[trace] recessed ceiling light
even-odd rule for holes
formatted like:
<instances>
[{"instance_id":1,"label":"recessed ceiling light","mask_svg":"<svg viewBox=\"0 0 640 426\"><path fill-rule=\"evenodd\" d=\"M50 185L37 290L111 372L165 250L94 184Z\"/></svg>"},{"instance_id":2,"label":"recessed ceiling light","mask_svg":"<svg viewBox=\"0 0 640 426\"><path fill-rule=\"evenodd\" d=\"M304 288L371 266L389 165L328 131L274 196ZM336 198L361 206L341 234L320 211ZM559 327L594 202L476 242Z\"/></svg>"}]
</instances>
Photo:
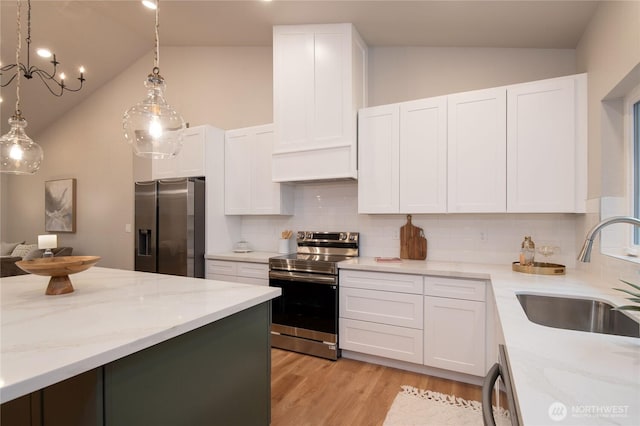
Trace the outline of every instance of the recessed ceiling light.
<instances>
[{"instance_id":1,"label":"recessed ceiling light","mask_svg":"<svg viewBox=\"0 0 640 426\"><path fill-rule=\"evenodd\" d=\"M150 9L155 10L157 7L157 5L155 1L153 0L142 0L142 4L146 7Z\"/></svg>"},{"instance_id":2,"label":"recessed ceiling light","mask_svg":"<svg viewBox=\"0 0 640 426\"><path fill-rule=\"evenodd\" d=\"M52 55L51 51L45 48L38 48L37 51L36 51L39 56L45 58L50 58Z\"/></svg>"}]
</instances>

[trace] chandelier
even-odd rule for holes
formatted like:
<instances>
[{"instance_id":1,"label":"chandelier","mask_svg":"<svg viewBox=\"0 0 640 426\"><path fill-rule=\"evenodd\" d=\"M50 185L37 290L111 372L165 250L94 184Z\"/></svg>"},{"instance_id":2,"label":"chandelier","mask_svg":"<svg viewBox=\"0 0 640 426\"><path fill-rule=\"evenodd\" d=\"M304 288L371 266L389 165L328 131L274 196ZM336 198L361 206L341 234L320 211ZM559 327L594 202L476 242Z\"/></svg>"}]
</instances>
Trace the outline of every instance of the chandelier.
<instances>
[{"instance_id":1,"label":"chandelier","mask_svg":"<svg viewBox=\"0 0 640 426\"><path fill-rule=\"evenodd\" d=\"M20 109L20 89L21 75L17 72L16 79L16 97L15 112L13 116L9 119L10 129L8 133L0 137L0 173L23 175L33 174L37 172L43 159L43 152L40 146L27 136L24 129L28 124L22 115ZM21 43L21 31L20 18L21 0L17 0L17 30L16 63L20 63Z\"/></svg>"},{"instance_id":2,"label":"chandelier","mask_svg":"<svg viewBox=\"0 0 640 426\"><path fill-rule=\"evenodd\" d=\"M152 73L148 75L144 83L147 90L147 97L143 100L126 111L123 117L124 138L133 145L134 152L137 156L155 159L169 159L175 157L182 147L183 137L183 131L186 127L185 122L181 115L164 100L165 81L159 72L159 0L155 0L155 52Z\"/></svg>"},{"instance_id":3,"label":"chandelier","mask_svg":"<svg viewBox=\"0 0 640 426\"><path fill-rule=\"evenodd\" d=\"M76 92L82 89L85 80L84 75L84 67L80 67L78 80L80 81L79 87L71 88L65 84L66 77L64 73L57 74L57 66L61 63L57 61L56 55L45 49L38 49L38 54L43 57L54 57L50 62L53 66L52 72L48 72L35 66L30 64L31 26L31 0L28 0L27 31L27 39L26 37L27 47L26 52L27 60L26 65L16 60L16 63L3 66L0 69L0 77L6 73L13 71L13 75L4 83L0 82L0 87L5 87L10 84L21 74L27 79L31 79L35 76L38 76L52 94L58 97L62 96L65 91Z\"/></svg>"}]
</instances>

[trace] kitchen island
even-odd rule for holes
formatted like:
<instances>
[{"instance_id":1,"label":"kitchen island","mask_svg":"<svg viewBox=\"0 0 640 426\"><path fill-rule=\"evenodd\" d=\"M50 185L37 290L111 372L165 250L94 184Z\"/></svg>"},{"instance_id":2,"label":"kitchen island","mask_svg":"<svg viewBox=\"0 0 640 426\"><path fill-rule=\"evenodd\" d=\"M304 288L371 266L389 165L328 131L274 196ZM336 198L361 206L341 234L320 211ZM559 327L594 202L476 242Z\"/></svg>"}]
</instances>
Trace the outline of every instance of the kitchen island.
<instances>
[{"instance_id":1,"label":"kitchen island","mask_svg":"<svg viewBox=\"0 0 640 426\"><path fill-rule=\"evenodd\" d=\"M189 425L218 423L223 424L268 424L270 416L270 300L281 294L279 289L233 283L94 267L87 271L71 276L76 292L58 296L45 296L47 278L31 275L0 279L2 315L0 377L0 397L3 424L96 424L154 424Z\"/></svg>"}]
</instances>

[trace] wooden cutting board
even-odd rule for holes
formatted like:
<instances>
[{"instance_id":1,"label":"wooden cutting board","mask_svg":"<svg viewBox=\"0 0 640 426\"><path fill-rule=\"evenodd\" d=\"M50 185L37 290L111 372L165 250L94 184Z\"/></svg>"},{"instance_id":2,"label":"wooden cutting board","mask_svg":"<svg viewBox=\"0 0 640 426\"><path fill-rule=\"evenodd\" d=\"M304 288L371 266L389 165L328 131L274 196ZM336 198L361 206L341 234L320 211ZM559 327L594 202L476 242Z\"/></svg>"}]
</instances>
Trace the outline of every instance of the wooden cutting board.
<instances>
[{"instance_id":1,"label":"wooden cutting board","mask_svg":"<svg viewBox=\"0 0 640 426\"><path fill-rule=\"evenodd\" d=\"M422 228L414 226L411 221L411 215L407 215L407 223L400 228L400 258L405 259L425 260L427 253L427 241Z\"/></svg>"}]
</instances>

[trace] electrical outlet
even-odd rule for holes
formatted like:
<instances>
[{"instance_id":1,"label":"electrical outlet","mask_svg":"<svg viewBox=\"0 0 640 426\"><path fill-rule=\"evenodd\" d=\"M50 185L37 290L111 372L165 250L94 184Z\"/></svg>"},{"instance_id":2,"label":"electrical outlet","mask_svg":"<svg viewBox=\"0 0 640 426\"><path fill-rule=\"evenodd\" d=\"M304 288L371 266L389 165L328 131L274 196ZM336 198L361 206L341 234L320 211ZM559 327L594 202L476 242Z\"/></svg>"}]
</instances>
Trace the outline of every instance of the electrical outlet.
<instances>
[{"instance_id":1,"label":"electrical outlet","mask_svg":"<svg viewBox=\"0 0 640 426\"><path fill-rule=\"evenodd\" d=\"M392 240L398 240L400 239L399 232L401 231L397 230L393 230L392 235Z\"/></svg>"}]
</instances>

